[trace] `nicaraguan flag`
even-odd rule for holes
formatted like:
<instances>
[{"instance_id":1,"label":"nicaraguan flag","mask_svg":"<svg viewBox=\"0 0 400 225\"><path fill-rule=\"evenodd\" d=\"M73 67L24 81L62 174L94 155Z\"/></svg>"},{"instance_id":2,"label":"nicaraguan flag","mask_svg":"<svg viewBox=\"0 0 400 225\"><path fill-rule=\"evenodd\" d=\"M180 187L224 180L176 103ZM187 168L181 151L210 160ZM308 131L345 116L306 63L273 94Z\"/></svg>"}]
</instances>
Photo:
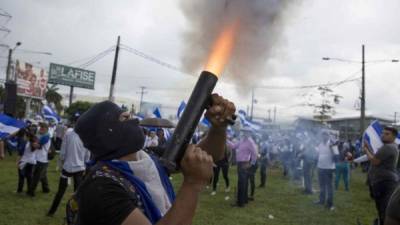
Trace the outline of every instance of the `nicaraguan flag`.
<instances>
[{"instance_id":1,"label":"nicaraguan flag","mask_svg":"<svg viewBox=\"0 0 400 225\"><path fill-rule=\"evenodd\" d=\"M364 143L366 142L369 146L371 150L373 150L374 153L376 153L379 148L383 146L383 144L381 140L381 135L383 131L383 128L379 122L379 121L375 120L377 121L373 121L367 128L364 133L363 138L364 141L362 142Z\"/></svg>"},{"instance_id":2,"label":"nicaraguan flag","mask_svg":"<svg viewBox=\"0 0 400 225\"><path fill-rule=\"evenodd\" d=\"M45 105L42 110L43 117L47 120L49 121L60 122L60 117L58 115L50 106L46 105Z\"/></svg>"},{"instance_id":3,"label":"nicaraguan flag","mask_svg":"<svg viewBox=\"0 0 400 225\"><path fill-rule=\"evenodd\" d=\"M144 119L144 117L142 115L138 114L134 115L132 117L139 120L140 121Z\"/></svg>"},{"instance_id":4,"label":"nicaraguan flag","mask_svg":"<svg viewBox=\"0 0 400 225\"><path fill-rule=\"evenodd\" d=\"M210 127L211 125L212 124L208 121L210 120L207 120L204 116L202 120L201 119L201 124L203 124L205 126Z\"/></svg>"},{"instance_id":5,"label":"nicaraguan flag","mask_svg":"<svg viewBox=\"0 0 400 225\"><path fill-rule=\"evenodd\" d=\"M370 149L375 153L384 145L381 139L381 136L383 132L383 126L378 122L380 121L375 120L368 126L363 135L363 140L361 144L362 147L365 143L367 143ZM353 160L358 163L366 161L368 161L368 159L365 155ZM400 136L398 136L395 141L396 144L400 144Z\"/></svg>"},{"instance_id":6,"label":"nicaraguan flag","mask_svg":"<svg viewBox=\"0 0 400 225\"><path fill-rule=\"evenodd\" d=\"M186 103L183 101L182 101L179 106L178 108L177 115L178 120L181 116L183 112L186 107Z\"/></svg>"},{"instance_id":7,"label":"nicaraguan flag","mask_svg":"<svg viewBox=\"0 0 400 225\"><path fill-rule=\"evenodd\" d=\"M162 128L162 129L164 132L164 136L166 140L169 140L171 136L172 136L170 131L166 128ZM162 118L161 112L158 107L153 111L153 115L157 118L161 118L160 119Z\"/></svg>"},{"instance_id":8,"label":"nicaraguan flag","mask_svg":"<svg viewBox=\"0 0 400 225\"><path fill-rule=\"evenodd\" d=\"M25 127L27 125L22 121L18 120L4 114L0 114L0 138L3 139L7 137L12 134L16 133L21 129Z\"/></svg>"},{"instance_id":9,"label":"nicaraguan flag","mask_svg":"<svg viewBox=\"0 0 400 225\"><path fill-rule=\"evenodd\" d=\"M372 151L375 153L377 152L379 148L383 146L383 142L381 140L381 136L383 132L383 126L378 122L380 121L374 120L370 125L365 131L363 137L365 143L366 141ZM398 136L395 141L396 144L400 144L400 136Z\"/></svg>"},{"instance_id":10,"label":"nicaraguan flag","mask_svg":"<svg viewBox=\"0 0 400 225\"><path fill-rule=\"evenodd\" d=\"M168 130L170 129L164 128L163 127L164 135L165 139L168 141L171 137L172 135L170 131Z\"/></svg>"},{"instance_id":11,"label":"nicaraguan flag","mask_svg":"<svg viewBox=\"0 0 400 225\"><path fill-rule=\"evenodd\" d=\"M158 107L153 111L153 115L157 118L162 118L161 113Z\"/></svg>"},{"instance_id":12,"label":"nicaraguan flag","mask_svg":"<svg viewBox=\"0 0 400 225\"><path fill-rule=\"evenodd\" d=\"M238 112L239 118L243 127L247 127L255 131L259 130L261 129L261 125L258 124L247 119L246 112L242 110L239 110Z\"/></svg>"},{"instance_id":13,"label":"nicaraguan flag","mask_svg":"<svg viewBox=\"0 0 400 225\"><path fill-rule=\"evenodd\" d=\"M178 109L177 113L177 117L179 120L181 116L187 105L184 101L182 101L179 106ZM200 122L203 125L209 127L211 126L211 123L204 117L203 117Z\"/></svg>"}]
</instances>

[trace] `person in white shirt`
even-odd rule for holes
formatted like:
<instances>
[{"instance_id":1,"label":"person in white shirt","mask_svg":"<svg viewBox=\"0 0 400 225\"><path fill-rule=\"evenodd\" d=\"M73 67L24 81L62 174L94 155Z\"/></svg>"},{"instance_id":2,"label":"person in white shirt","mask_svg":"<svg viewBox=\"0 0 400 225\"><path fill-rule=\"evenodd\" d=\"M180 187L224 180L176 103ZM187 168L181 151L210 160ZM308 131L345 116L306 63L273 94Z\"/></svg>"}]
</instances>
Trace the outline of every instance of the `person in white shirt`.
<instances>
[{"instance_id":1,"label":"person in white shirt","mask_svg":"<svg viewBox=\"0 0 400 225\"><path fill-rule=\"evenodd\" d=\"M23 192L24 182L26 178L28 190L31 185L32 185L33 173L36 162L35 150L32 146L31 142L27 141L25 145L24 152L20 159L18 161L18 167L19 179L18 184L17 193L21 193Z\"/></svg>"},{"instance_id":2,"label":"person in white shirt","mask_svg":"<svg viewBox=\"0 0 400 225\"><path fill-rule=\"evenodd\" d=\"M82 180L84 172L86 168L85 163L89 161L90 157L89 151L84 147L82 142L80 138L76 133L72 127L69 127L66 132L62 144L60 153L60 157L62 169L61 175L59 181L59 185L57 193L54 198L52 205L48 212L47 216L53 216L57 209L67 188L68 184L68 178L72 176L74 183L74 191L76 191Z\"/></svg>"},{"instance_id":3,"label":"person in white shirt","mask_svg":"<svg viewBox=\"0 0 400 225\"><path fill-rule=\"evenodd\" d=\"M316 204L325 205L325 202L327 208L332 211L335 209L333 203L333 176L335 169L335 157L338 157L339 153L337 145L330 140L330 136L328 132L324 131L322 134L322 141L316 148L318 156L318 161L317 165L319 173L318 177L320 189L320 194L319 201L316 202Z\"/></svg>"},{"instance_id":4,"label":"person in white shirt","mask_svg":"<svg viewBox=\"0 0 400 225\"><path fill-rule=\"evenodd\" d=\"M38 143L32 143L32 147L37 148L35 151L36 162L37 161L34 171L33 176L32 184L29 189L28 194L32 197L34 197L36 188L40 180L42 185L42 189L43 193L49 193L50 191L47 177L48 159L48 153L51 145L51 141L50 136L48 133L48 123L39 123L40 126L38 134Z\"/></svg>"}]
</instances>

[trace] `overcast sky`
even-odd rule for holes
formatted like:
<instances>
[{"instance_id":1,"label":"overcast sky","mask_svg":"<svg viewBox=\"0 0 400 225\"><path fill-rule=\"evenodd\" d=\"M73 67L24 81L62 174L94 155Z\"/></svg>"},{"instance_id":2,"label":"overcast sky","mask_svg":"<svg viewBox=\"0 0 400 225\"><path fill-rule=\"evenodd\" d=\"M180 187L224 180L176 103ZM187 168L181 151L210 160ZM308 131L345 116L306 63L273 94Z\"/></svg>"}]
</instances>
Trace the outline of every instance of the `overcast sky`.
<instances>
[{"instance_id":1,"label":"overcast sky","mask_svg":"<svg viewBox=\"0 0 400 225\"><path fill-rule=\"evenodd\" d=\"M19 40L23 43L20 49L51 52L52 56L15 53L14 58L24 60L47 67L50 62L66 64L79 60L74 66L84 63L86 58L97 54L116 44L117 35L121 35L121 40L124 44L177 67L182 67L180 58L184 44L182 34L189 27L180 9L178 0L120 0L116 1L98 0L2 0L1 8L13 16L10 21L0 17L0 24L10 29L11 33L7 35L0 33L0 43L12 46ZM321 57L333 57L354 60L361 60L361 45L366 44L366 61L385 59L400 58L400 0L336 0L332 1L318 0L304 0L292 10L282 27L282 34L272 56L266 60L266 71L259 71L257 83L261 86L298 86L334 82L361 76L361 64L330 61L322 61ZM178 107L180 100L186 100L197 78L197 74L187 75L162 66L126 51L121 51L116 87L116 96L128 97L136 101L140 98L139 92L141 86L149 87L144 101L158 102L170 107ZM400 63L368 63L366 68L367 84L367 113L392 119L395 111L400 112L399 91ZM311 116L313 112L312 108L297 105L309 102L317 103L317 89L276 90L258 88L255 92L256 100L255 115L266 117L267 110L276 106L278 110L278 120L292 120L297 116ZM111 53L87 68L96 71L96 85L94 90L75 89L77 94L104 96L108 95L114 53ZM355 107L360 91L360 81L355 81L332 87L334 92L344 97L337 107L335 117L340 117L359 114ZM217 91L237 104L238 108L245 109L251 102L250 87L236 87L241 85L226 79L230 74L225 74L217 87ZM4 48L0 50L0 77L4 78L7 52ZM62 89L66 94L68 89Z\"/></svg>"}]
</instances>

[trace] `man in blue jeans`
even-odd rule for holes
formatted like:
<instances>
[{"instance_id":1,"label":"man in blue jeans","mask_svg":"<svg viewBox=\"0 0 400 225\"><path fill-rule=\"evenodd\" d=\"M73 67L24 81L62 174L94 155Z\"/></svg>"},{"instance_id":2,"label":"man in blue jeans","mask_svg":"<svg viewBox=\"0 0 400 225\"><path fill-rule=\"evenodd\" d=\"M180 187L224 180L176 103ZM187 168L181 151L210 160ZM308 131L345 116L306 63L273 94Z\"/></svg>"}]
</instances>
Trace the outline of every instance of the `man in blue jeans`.
<instances>
[{"instance_id":1,"label":"man in blue jeans","mask_svg":"<svg viewBox=\"0 0 400 225\"><path fill-rule=\"evenodd\" d=\"M317 165L319 174L318 175L319 184L320 188L320 199L315 203L321 205L325 205L329 210L334 211L335 209L333 203L333 175L335 168L335 157L339 154L338 150L337 145L330 140L330 135L325 130L322 134L322 142L317 146L316 150L318 154L318 161Z\"/></svg>"}]
</instances>

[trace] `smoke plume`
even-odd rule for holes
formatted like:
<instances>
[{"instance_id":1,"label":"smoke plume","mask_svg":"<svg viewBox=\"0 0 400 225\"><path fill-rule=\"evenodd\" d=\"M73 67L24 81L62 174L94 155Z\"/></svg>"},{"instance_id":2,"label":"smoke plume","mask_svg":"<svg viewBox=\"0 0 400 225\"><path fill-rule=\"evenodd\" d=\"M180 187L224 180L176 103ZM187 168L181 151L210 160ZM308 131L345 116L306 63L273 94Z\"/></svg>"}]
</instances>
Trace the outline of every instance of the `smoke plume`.
<instances>
[{"instance_id":1,"label":"smoke plume","mask_svg":"<svg viewBox=\"0 0 400 225\"><path fill-rule=\"evenodd\" d=\"M184 15L188 22L188 29L184 34L184 47L181 61L186 72L188 72L192 74L202 69L211 50L212 45L225 26L228 26L235 22L239 22L239 29L237 33L232 56L225 70L226 77L231 78L242 86L255 86L261 76L266 75L265 66L273 51L272 50L280 36L282 28L283 14L289 6L289 0L181 0L181 7Z\"/></svg>"}]
</instances>

